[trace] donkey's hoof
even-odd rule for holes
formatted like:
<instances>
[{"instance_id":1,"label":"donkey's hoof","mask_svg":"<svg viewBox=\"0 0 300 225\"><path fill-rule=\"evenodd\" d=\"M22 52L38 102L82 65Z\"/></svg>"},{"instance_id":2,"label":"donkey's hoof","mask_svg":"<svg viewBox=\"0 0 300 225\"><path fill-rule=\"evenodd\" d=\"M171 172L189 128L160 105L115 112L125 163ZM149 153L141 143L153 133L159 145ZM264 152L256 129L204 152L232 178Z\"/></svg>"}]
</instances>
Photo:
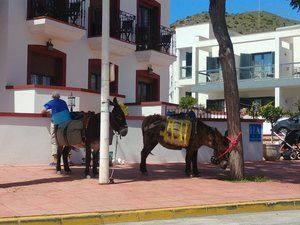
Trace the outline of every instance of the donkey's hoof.
<instances>
[{"instance_id":1,"label":"donkey's hoof","mask_svg":"<svg viewBox=\"0 0 300 225\"><path fill-rule=\"evenodd\" d=\"M63 173L60 171L56 171L57 176L58 175L61 175Z\"/></svg>"},{"instance_id":2,"label":"donkey's hoof","mask_svg":"<svg viewBox=\"0 0 300 225\"><path fill-rule=\"evenodd\" d=\"M148 176L148 172L146 171L141 171L141 174L145 176Z\"/></svg>"},{"instance_id":3,"label":"donkey's hoof","mask_svg":"<svg viewBox=\"0 0 300 225\"><path fill-rule=\"evenodd\" d=\"M72 171L71 170L67 170L66 172L65 170L65 174L69 174L68 175L72 173Z\"/></svg>"},{"instance_id":4,"label":"donkey's hoof","mask_svg":"<svg viewBox=\"0 0 300 225\"><path fill-rule=\"evenodd\" d=\"M91 179L91 176L90 175L86 175L86 179Z\"/></svg>"},{"instance_id":5,"label":"donkey's hoof","mask_svg":"<svg viewBox=\"0 0 300 225\"><path fill-rule=\"evenodd\" d=\"M200 176L200 172L193 172L193 176L195 177L199 177Z\"/></svg>"}]
</instances>

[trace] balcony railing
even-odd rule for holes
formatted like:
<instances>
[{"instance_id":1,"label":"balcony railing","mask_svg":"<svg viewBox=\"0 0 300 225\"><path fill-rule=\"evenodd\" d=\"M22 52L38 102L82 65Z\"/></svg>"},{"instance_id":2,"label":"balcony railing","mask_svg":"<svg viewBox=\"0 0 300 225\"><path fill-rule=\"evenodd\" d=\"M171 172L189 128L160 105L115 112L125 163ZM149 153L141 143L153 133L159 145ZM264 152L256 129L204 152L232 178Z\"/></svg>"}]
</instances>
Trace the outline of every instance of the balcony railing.
<instances>
[{"instance_id":1,"label":"balcony railing","mask_svg":"<svg viewBox=\"0 0 300 225\"><path fill-rule=\"evenodd\" d=\"M133 15L123 11L119 11L119 16L117 19L113 20L110 21L110 37L116 38L116 39L130 43L135 43L135 22L136 18L135 15ZM102 35L102 12L100 7L89 7L89 37L97 37Z\"/></svg>"},{"instance_id":2,"label":"balcony railing","mask_svg":"<svg viewBox=\"0 0 300 225\"><path fill-rule=\"evenodd\" d=\"M85 27L85 0L70 0L66 1L58 0L28 0L28 6L27 19L32 19L34 18L46 16L60 21L81 27Z\"/></svg>"},{"instance_id":3,"label":"balcony railing","mask_svg":"<svg viewBox=\"0 0 300 225\"><path fill-rule=\"evenodd\" d=\"M156 50L166 54L173 55L175 55L175 44L174 31L171 29L167 27L162 26L160 27L160 31L159 33L155 31L150 27L146 27L138 26L137 29L137 51L150 50Z\"/></svg>"},{"instance_id":4,"label":"balcony railing","mask_svg":"<svg viewBox=\"0 0 300 225\"><path fill-rule=\"evenodd\" d=\"M300 62L294 62L292 63L286 63L280 64L280 77L285 78L283 77L289 78L287 77L300 78Z\"/></svg>"},{"instance_id":5,"label":"balcony railing","mask_svg":"<svg viewBox=\"0 0 300 225\"><path fill-rule=\"evenodd\" d=\"M254 79L256 80L261 79L259 80L274 78L274 65L268 65L264 66L256 66L244 67L240 67L236 69L238 79L241 80L250 80ZM212 70L198 71L198 83L213 82L223 82L222 70L220 69L214 69ZM206 80L201 79L201 75L202 76L206 76Z\"/></svg>"},{"instance_id":6,"label":"balcony railing","mask_svg":"<svg viewBox=\"0 0 300 225\"><path fill-rule=\"evenodd\" d=\"M184 67L180 67L180 79L191 79L192 77L192 66L182 66Z\"/></svg>"}]
</instances>

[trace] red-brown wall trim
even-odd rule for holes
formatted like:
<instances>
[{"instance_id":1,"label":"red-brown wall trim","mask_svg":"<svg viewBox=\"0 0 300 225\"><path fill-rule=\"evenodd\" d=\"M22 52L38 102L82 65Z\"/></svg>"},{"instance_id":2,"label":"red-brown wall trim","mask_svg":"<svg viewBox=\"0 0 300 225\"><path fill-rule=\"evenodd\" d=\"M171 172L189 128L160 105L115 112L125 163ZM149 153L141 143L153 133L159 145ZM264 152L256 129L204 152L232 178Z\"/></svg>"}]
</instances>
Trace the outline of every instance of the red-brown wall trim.
<instances>
[{"instance_id":1,"label":"red-brown wall trim","mask_svg":"<svg viewBox=\"0 0 300 225\"><path fill-rule=\"evenodd\" d=\"M53 90L51 89L59 90L76 91L81 92L85 92L95 94L101 94L96 91L82 88L72 87L53 86L38 85L29 84L31 85L24 85L10 86L6 86L6 89L9 90L22 90L39 89L48 89ZM125 98L125 95L123 95L116 93L110 93L110 96L118 97L123 98Z\"/></svg>"},{"instance_id":2,"label":"red-brown wall trim","mask_svg":"<svg viewBox=\"0 0 300 225\"><path fill-rule=\"evenodd\" d=\"M44 114L38 113L22 113L4 112L0 112L0 117L16 117L35 118L41 118L45 117L46 118L50 116ZM261 125L264 121L265 120L255 119L241 119L241 122L257 123L261 123ZM125 117L128 120L142 120L147 117L145 116L139 116L129 115ZM224 122L227 120L225 119L221 119L207 118L203 118L202 121L211 121L220 122Z\"/></svg>"},{"instance_id":3,"label":"red-brown wall trim","mask_svg":"<svg viewBox=\"0 0 300 225\"><path fill-rule=\"evenodd\" d=\"M56 49L51 50L51 51L46 48L48 47L41 45L28 45L28 49L27 68L27 84L30 84L30 78L32 66L32 58L31 53L35 52L36 53L52 57L61 59L62 61L62 72L60 80L60 85L58 86L66 86L66 57L67 57L65 53L60 51Z\"/></svg>"},{"instance_id":4,"label":"red-brown wall trim","mask_svg":"<svg viewBox=\"0 0 300 225\"><path fill-rule=\"evenodd\" d=\"M152 102L145 102L135 103L137 102L131 103L127 103L124 105L132 106L136 105L141 106L161 106L165 105L170 106L180 106L177 104L171 103L160 101L154 101Z\"/></svg>"},{"instance_id":5,"label":"red-brown wall trim","mask_svg":"<svg viewBox=\"0 0 300 225\"><path fill-rule=\"evenodd\" d=\"M156 80L157 84L157 89L155 94L157 99L158 99L159 102L160 98L160 77L159 75L154 73L150 74L149 74L147 70L136 70L136 103L140 103L138 101L138 82L139 78L146 77L151 78L155 80Z\"/></svg>"}]
</instances>

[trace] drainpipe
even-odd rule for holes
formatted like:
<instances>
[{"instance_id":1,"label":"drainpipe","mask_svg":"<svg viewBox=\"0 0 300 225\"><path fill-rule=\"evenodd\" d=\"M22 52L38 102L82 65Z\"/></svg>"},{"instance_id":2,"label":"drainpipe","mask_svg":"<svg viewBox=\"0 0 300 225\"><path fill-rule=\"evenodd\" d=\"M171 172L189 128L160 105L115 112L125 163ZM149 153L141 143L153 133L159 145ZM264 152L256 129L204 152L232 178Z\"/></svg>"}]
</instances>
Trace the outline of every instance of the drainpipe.
<instances>
[{"instance_id":1,"label":"drainpipe","mask_svg":"<svg viewBox=\"0 0 300 225\"><path fill-rule=\"evenodd\" d=\"M100 113L101 111L100 130L100 150L99 171L99 184L109 184L109 29L109 14L110 10L109 4L109 0L103 0L102 3L102 58L101 81L101 108Z\"/></svg>"}]
</instances>

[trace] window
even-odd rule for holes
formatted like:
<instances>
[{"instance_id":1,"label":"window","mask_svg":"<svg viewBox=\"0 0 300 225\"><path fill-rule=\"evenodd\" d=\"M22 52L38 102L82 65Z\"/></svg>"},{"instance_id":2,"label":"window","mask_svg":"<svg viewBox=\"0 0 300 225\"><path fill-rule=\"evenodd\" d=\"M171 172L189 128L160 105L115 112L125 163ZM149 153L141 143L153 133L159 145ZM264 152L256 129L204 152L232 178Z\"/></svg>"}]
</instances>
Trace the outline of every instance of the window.
<instances>
[{"instance_id":1,"label":"window","mask_svg":"<svg viewBox=\"0 0 300 225\"><path fill-rule=\"evenodd\" d=\"M89 69L88 88L91 90L97 91L99 94L101 91L101 59L90 59L89 62ZM114 65L115 80L110 82L110 93L118 93L118 66L116 65Z\"/></svg>"},{"instance_id":2,"label":"window","mask_svg":"<svg viewBox=\"0 0 300 225\"><path fill-rule=\"evenodd\" d=\"M160 37L160 5L157 1L153 0L138 0L138 7L137 5L138 10L137 31L137 50L155 49L159 47L158 44Z\"/></svg>"},{"instance_id":3,"label":"window","mask_svg":"<svg viewBox=\"0 0 300 225\"><path fill-rule=\"evenodd\" d=\"M148 72L143 70L139 70L138 72L137 70L136 85L136 102L144 102L159 101L159 86L160 78L158 75L154 74L148 74Z\"/></svg>"},{"instance_id":4,"label":"window","mask_svg":"<svg viewBox=\"0 0 300 225\"><path fill-rule=\"evenodd\" d=\"M207 108L208 110L217 111L225 111L225 101L221 99L222 100L207 100Z\"/></svg>"},{"instance_id":5,"label":"window","mask_svg":"<svg viewBox=\"0 0 300 225\"><path fill-rule=\"evenodd\" d=\"M49 85L61 86L65 86L66 74L66 54L54 49L51 51L48 50L46 46L32 45L28 45L28 67L27 84L44 85L51 86Z\"/></svg>"},{"instance_id":6,"label":"window","mask_svg":"<svg viewBox=\"0 0 300 225\"><path fill-rule=\"evenodd\" d=\"M186 52L186 77L191 77L192 75L192 53L188 52Z\"/></svg>"},{"instance_id":7,"label":"window","mask_svg":"<svg viewBox=\"0 0 300 225\"><path fill-rule=\"evenodd\" d=\"M188 96L192 96L192 92L185 92L185 95Z\"/></svg>"}]
</instances>

